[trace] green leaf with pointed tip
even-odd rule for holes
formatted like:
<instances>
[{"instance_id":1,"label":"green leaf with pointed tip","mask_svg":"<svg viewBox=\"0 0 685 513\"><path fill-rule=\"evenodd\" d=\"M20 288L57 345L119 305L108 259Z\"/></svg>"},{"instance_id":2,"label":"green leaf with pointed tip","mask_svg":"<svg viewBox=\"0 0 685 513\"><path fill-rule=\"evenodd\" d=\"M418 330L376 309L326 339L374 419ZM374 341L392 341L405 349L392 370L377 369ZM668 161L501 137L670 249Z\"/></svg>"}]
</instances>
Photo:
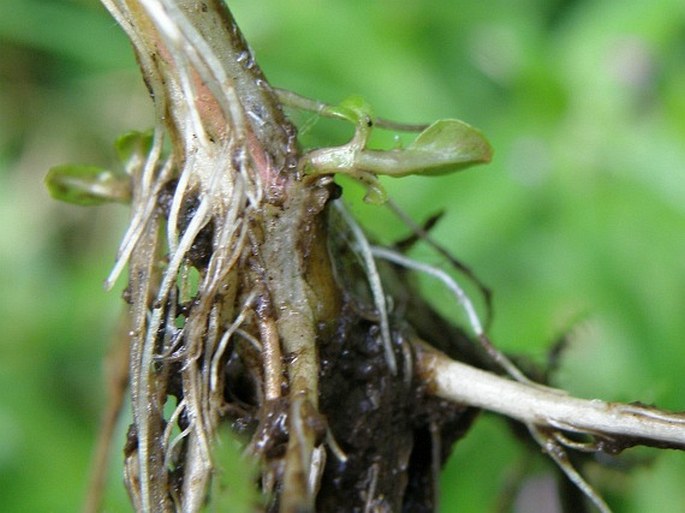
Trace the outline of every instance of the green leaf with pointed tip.
<instances>
[{"instance_id":1,"label":"green leaf with pointed tip","mask_svg":"<svg viewBox=\"0 0 685 513\"><path fill-rule=\"evenodd\" d=\"M439 175L461 170L473 165L489 162L492 157L492 148L483 133L460 120L452 119L437 120L417 136L415 140L404 149L382 150L370 150L366 149L359 153L354 165L359 169L375 173L398 177L412 174Z\"/></svg>"},{"instance_id":2,"label":"green leaf with pointed tip","mask_svg":"<svg viewBox=\"0 0 685 513\"><path fill-rule=\"evenodd\" d=\"M45 178L45 182L49 192L53 198L63 201L84 206L97 205L109 202L129 203L131 195L129 177L124 174L117 174L105 169L96 166L84 165L63 165L51 168Z\"/></svg>"},{"instance_id":3,"label":"green leaf with pointed tip","mask_svg":"<svg viewBox=\"0 0 685 513\"><path fill-rule=\"evenodd\" d=\"M119 159L123 163L127 173L132 174L133 169L143 165L151 149L153 140L153 136L151 131L142 132L136 131L131 131L122 135L117 138L114 145Z\"/></svg>"}]
</instances>

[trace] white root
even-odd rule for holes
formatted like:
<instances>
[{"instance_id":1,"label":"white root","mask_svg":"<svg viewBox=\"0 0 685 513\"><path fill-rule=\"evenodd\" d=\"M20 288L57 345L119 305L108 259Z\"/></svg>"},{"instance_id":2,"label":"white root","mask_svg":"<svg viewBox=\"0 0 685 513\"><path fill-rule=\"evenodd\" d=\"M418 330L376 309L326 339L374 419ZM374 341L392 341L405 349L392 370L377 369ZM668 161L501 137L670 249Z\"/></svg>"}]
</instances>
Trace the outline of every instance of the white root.
<instances>
[{"instance_id":1,"label":"white root","mask_svg":"<svg viewBox=\"0 0 685 513\"><path fill-rule=\"evenodd\" d=\"M547 387L526 385L452 360L435 350L422 347L417 358L419 367L435 388L435 394L458 403L467 404L502 414L528 424L581 433L626 436L685 446L685 414L661 412L656 416L653 409L626 404L608 402L597 399L589 400L573 397L563 391Z\"/></svg>"},{"instance_id":2,"label":"white root","mask_svg":"<svg viewBox=\"0 0 685 513\"><path fill-rule=\"evenodd\" d=\"M397 373L397 364L392 345L388 315L388 311L385 294L373 255L373 250L363 231L341 202L335 202L336 209L342 219L349 229L354 239L354 248L358 253L362 261L380 322L381 338L384 347L386 360L393 375Z\"/></svg>"},{"instance_id":3,"label":"white root","mask_svg":"<svg viewBox=\"0 0 685 513\"><path fill-rule=\"evenodd\" d=\"M417 366L436 396L458 403L473 406L504 415L524 423L533 437L573 483L589 498L602 513L609 513L610 509L599 495L570 464L563 446L583 450L590 449L590 445L576 446L559 430L609 439L624 437L629 440L636 439L674 447L685 447L685 414L668 412L628 404L612 403L596 399L589 400L573 397L560 390L533 384L520 383L455 361L420 341L414 341L417 352Z\"/></svg>"}]
</instances>

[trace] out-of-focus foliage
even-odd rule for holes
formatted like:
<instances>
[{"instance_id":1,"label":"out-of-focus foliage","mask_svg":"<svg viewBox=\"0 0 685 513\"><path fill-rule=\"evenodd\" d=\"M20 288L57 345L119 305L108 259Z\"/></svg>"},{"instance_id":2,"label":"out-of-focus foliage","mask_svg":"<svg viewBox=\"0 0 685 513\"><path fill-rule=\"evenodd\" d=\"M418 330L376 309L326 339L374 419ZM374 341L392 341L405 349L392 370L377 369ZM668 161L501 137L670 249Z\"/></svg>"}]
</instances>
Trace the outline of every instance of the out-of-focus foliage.
<instances>
[{"instance_id":1,"label":"out-of-focus foliage","mask_svg":"<svg viewBox=\"0 0 685 513\"><path fill-rule=\"evenodd\" d=\"M388 1L236 0L231 7L272 83L333 103L355 93L365 96L379 116L407 122L426 122L439 118L461 118L485 132L496 151L492 164L450 176L383 179L389 194L419 221L444 208L446 214L433 233L496 291L492 338L500 347L529 354L542 363L550 344L566 333L570 341L553 382L585 397L643 401L682 411L685 357L685 104L685 6L681 0L522 1ZM49 167L66 162L88 162L107 168L115 163L111 142L123 131L149 128L153 116L128 45L119 29L95 1L23 0L1 4L0 14L0 281L4 293L0 305L4 327L0 345L0 492L4 511L75 512L81 501L104 392L101 363L122 307L117 291L105 295L100 286L110 266L127 215L125 207L109 206L88 209L54 203L42 186ZM485 417L456 449L443 480L442 511L491 512L507 482L526 464L538 478L552 468L517 445L501 420ZM616 512L678 512L684 503L685 455L676 452L632 451L620 459L617 468L640 458L629 474L588 468ZM377 238L387 243L407 232L385 209L363 205L356 184L343 182L354 209ZM307 146L349 140L349 125L321 119L303 138ZM129 511L118 475L122 434L115 448L107 511ZM457 308L432 284L428 290L444 313L458 317ZM446 266L423 247L415 255ZM393 144L390 135L375 142Z\"/></svg>"}]
</instances>

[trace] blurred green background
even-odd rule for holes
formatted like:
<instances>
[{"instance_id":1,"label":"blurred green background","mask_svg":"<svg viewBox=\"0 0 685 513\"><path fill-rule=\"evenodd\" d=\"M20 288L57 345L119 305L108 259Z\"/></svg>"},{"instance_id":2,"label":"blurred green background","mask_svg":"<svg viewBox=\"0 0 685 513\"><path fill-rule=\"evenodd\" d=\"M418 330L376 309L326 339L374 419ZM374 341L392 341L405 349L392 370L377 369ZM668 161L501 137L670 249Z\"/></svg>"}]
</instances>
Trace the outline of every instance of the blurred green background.
<instances>
[{"instance_id":1,"label":"blurred green background","mask_svg":"<svg viewBox=\"0 0 685 513\"><path fill-rule=\"evenodd\" d=\"M492 338L499 347L544 361L550 343L567 333L571 341L554 382L583 397L652 403L675 410L685 410L685 168L685 4L680 0L373 1L237 0L231 6L268 77L276 85L334 103L355 92L366 97L380 116L413 123L458 116L485 131L496 151L493 164L442 178L410 177L384 181L393 198L419 221L444 208L445 215L433 235L470 266L496 292ZM41 182L49 166L73 161L110 166L114 156L111 143L122 131L151 127L152 113L129 46L117 26L95 0L21 0L0 5L0 286L0 315L6 325L0 338L0 499L4 511L74 512L80 508L104 396L103 359L121 311L121 282L111 294L101 290L127 219L126 207L81 208L58 204L49 198ZM529 462L500 419L486 414L456 450L443 479L442 512L493 512L504 490L523 466L533 471L533 483L544 482L551 468L541 457ZM685 456L681 452L629 451L618 466L635 463L629 472L588 470L616 512L683 512L685 505ZM345 182L350 203L375 237L387 243L407 232L387 210L361 204L361 190ZM124 421L115 447L106 511L130 512L119 476ZM330 144L349 135L345 127L322 121L304 137L307 144ZM436 303L447 315L460 316L448 297L427 282ZM442 267L446 263L420 247L415 255ZM534 511L520 501L518 511Z\"/></svg>"}]
</instances>

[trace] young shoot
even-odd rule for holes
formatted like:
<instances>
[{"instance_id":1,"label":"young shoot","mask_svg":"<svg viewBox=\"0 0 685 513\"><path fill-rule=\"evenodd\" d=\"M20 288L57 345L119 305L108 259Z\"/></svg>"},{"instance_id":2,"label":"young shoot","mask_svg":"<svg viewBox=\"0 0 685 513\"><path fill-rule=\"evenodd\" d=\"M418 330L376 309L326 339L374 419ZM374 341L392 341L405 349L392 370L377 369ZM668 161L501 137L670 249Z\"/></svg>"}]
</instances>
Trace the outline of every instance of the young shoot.
<instances>
[{"instance_id":1,"label":"young shoot","mask_svg":"<svg viewBox=\"0 0 685 513\"><path fill-rule=\"evenodd\" d=\"M364 201L372 203L383 203L388 199L386 194L376 175L399 177L410 175L440 175L462 170L474 165L490 162L492 155L492 148L483 133L464 122L456 119L440 119L427 127L406 125L377 120L369 104L361 97L353 96L334 106L300 97L294 93L279 91L279 98L287 105L313 111L324 116L347 120L355 125L355 133L349 142L340 146L315 149L306 154L300 159L299 168L304 174L314 175L343 173L363 183L369 189ZM387 150L371 149L367 145L374 126L381 126L394 130L420 131L419 135L406 147Z\"/></svg>"},{"instance_id":2,"label":"young shoot","mask_svg":"<svg viewBox=\"0 0 685 513\"><path fill-rule=\"evenodd\" d=\"M84 206L99 205L104 203L115 202L127 204L131 202L131 176L143 167L151 147L152 141L151 133L131 131L119 137L115 143L115 150L124 170L114 171L92 165L71 164L56 166L50 169L45 179L46 187L53 198L66 202Z\"/></svg>"}]
</instances>

